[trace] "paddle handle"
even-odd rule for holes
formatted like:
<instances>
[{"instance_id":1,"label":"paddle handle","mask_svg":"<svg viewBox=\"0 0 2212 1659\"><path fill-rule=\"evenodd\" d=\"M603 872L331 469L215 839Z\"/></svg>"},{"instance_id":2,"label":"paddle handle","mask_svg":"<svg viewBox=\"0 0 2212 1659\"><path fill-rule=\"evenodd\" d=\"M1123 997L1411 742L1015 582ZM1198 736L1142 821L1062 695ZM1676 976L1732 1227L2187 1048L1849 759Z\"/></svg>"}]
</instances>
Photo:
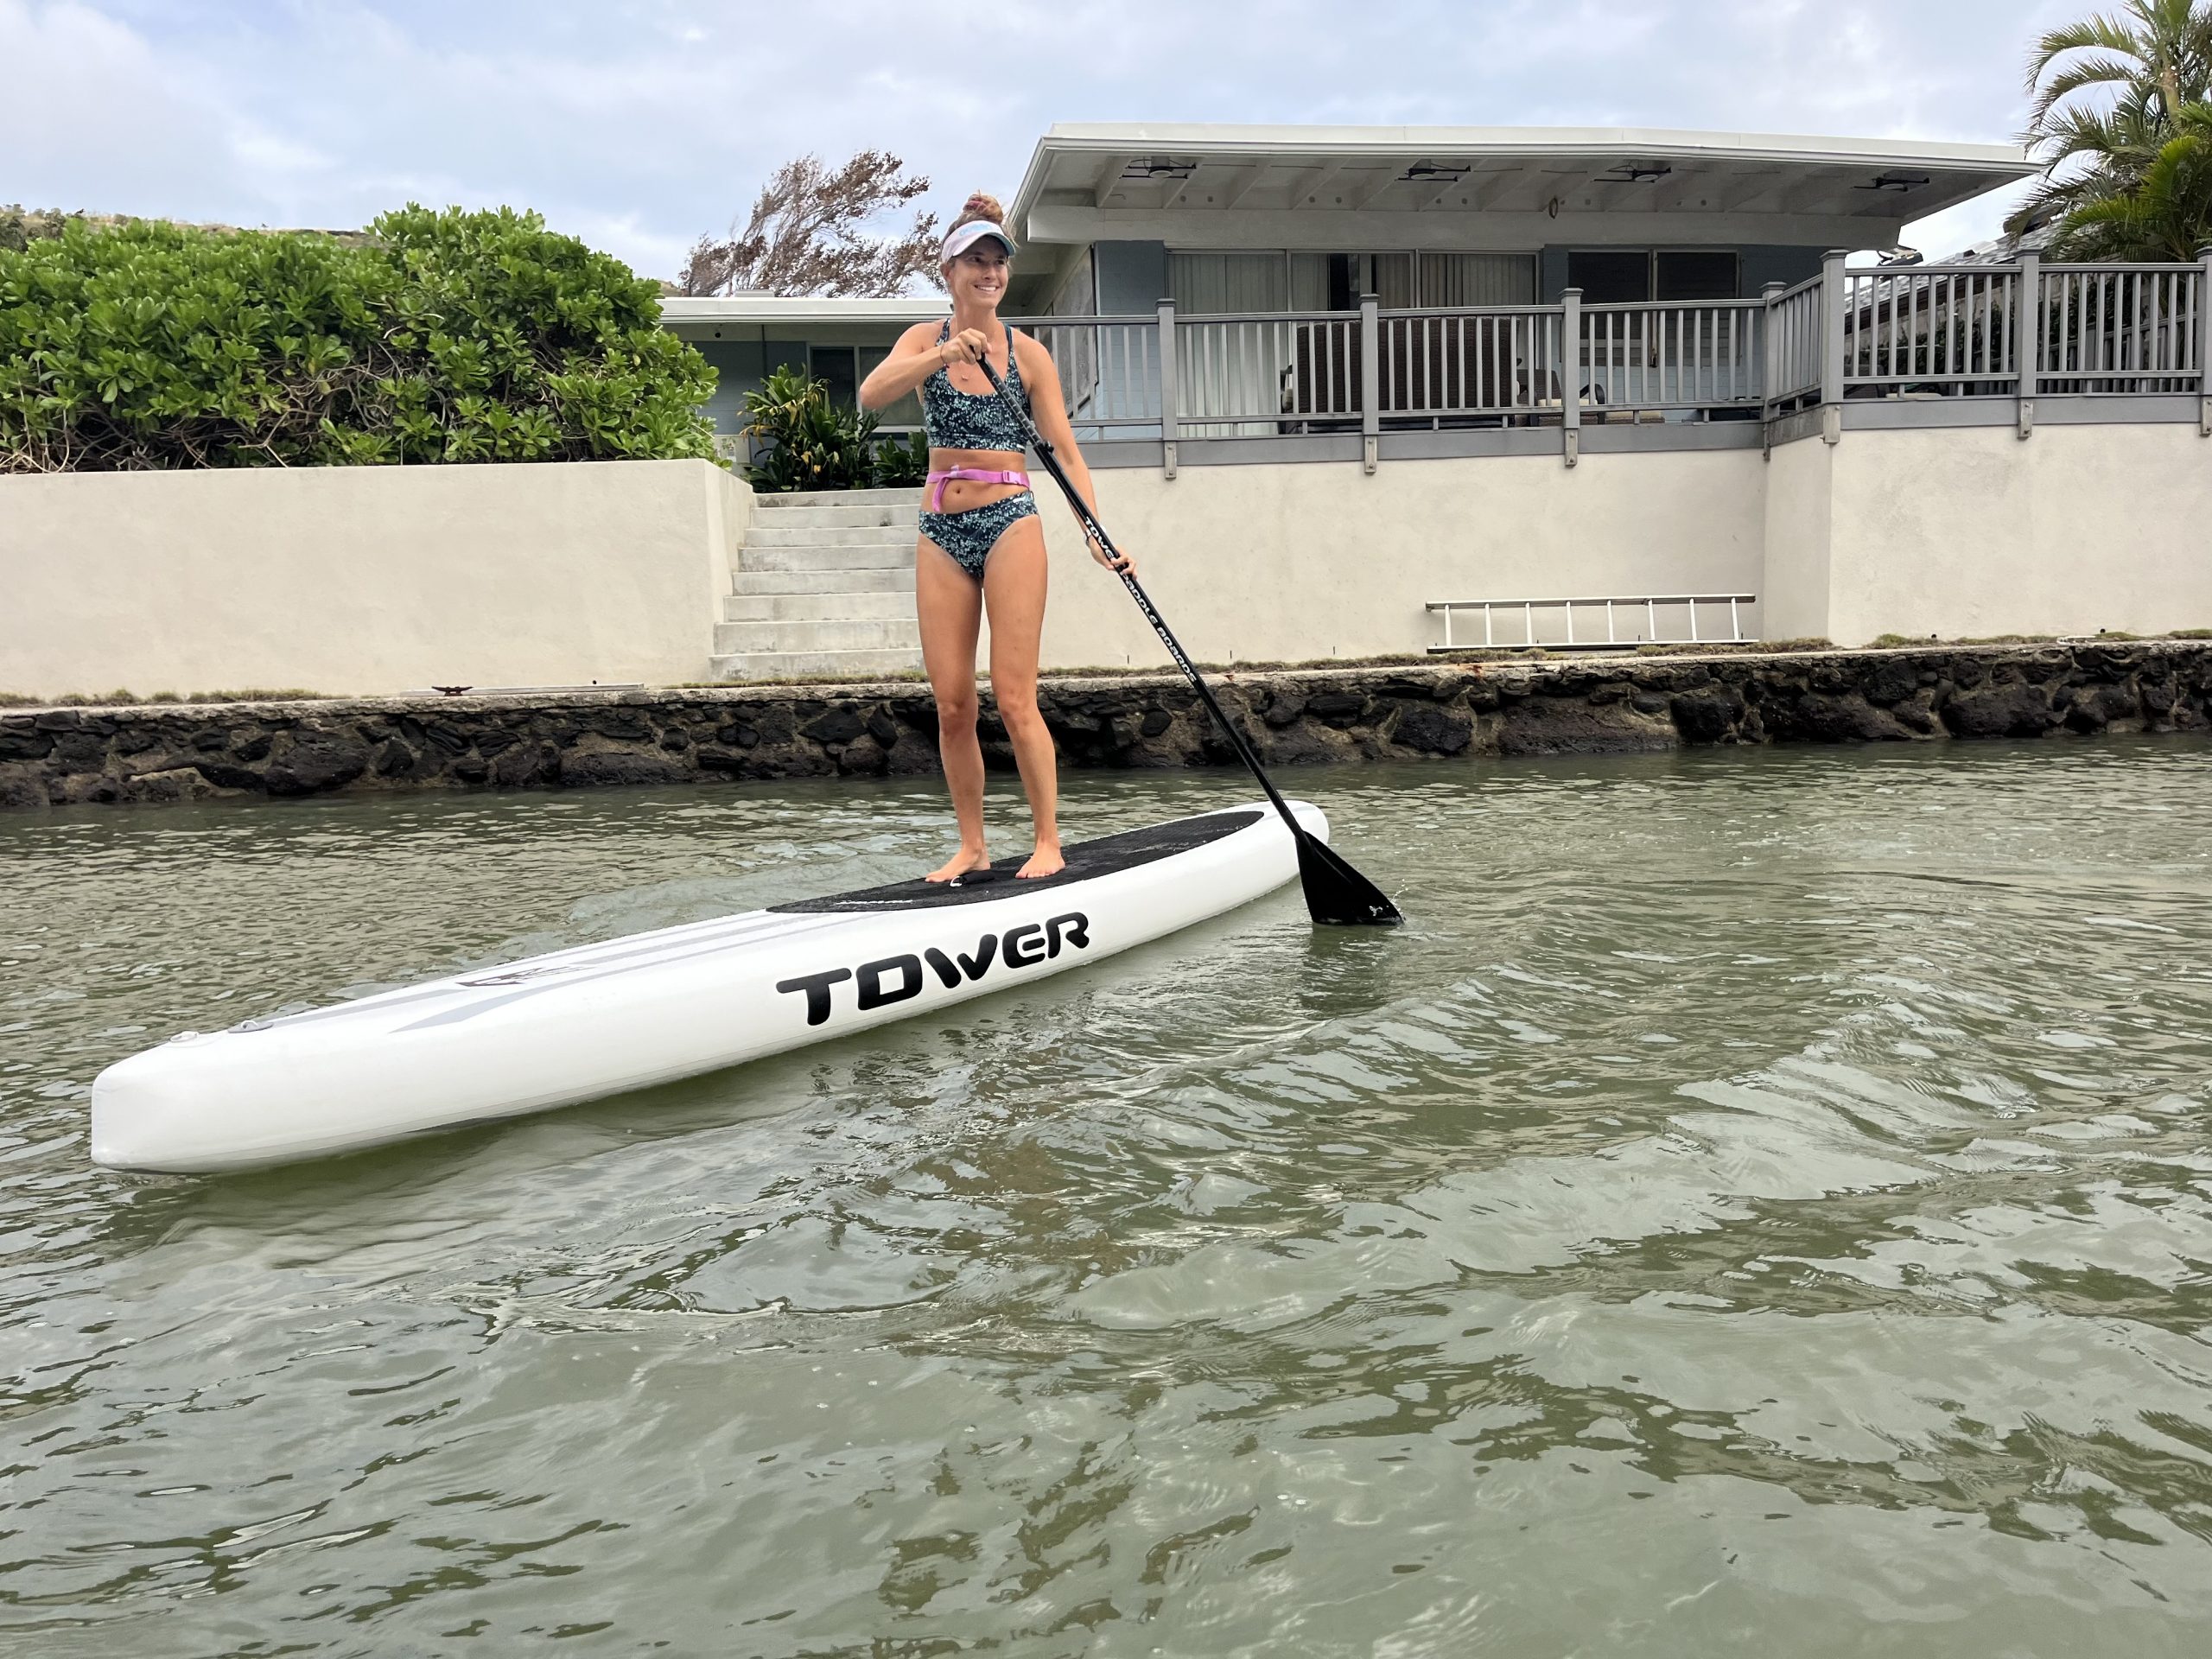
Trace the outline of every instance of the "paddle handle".
<instances>
[{"instance_id":1,"label":"paddle handle","mask_svg":"<svg viewBox=\"0 0 2212 1659\"><path fill-rule=\"evenodd\" d=\"M1243 765L1249 769L1294 836L1302 840L1307 834L1242 734L1237 730L1140 582L1129 570L1115 570ZM1001 398L1016 415L1029 443L1061 489L1084 531L1114 559L1123 556L1071 481L1057 458L1053 445L1039 433L1027 410L1013 397L986 356L976 360ZM1007 331L1009 361L1014 347L1012 329Z\"/></svg>"}]
</instances>

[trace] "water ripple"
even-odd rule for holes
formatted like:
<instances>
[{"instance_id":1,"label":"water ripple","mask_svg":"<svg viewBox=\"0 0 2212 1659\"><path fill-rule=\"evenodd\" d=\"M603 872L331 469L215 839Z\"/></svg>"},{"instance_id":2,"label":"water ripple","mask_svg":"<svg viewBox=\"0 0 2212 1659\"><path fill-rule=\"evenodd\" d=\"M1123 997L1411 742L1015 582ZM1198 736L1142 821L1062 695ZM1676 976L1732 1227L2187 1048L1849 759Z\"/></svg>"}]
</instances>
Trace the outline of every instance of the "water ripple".
<instances>
[{"instance_id":1,"label":"water ripple","mask_svg":"<svg viewBox=\"0 0 2212 1659\"><path fill-rule=\"evenodd\" d=\"M2212 882L2203 850L2212 746L2181 740L1370 768L1295 778L1414 919L1397 935L1314 934L1288 893L1094 969L741 1071L520 1122L282 1172L205 1180L106 1175L84 1159L86 1093L100 1065L161 1034L908 872L945 837L936 792L918 784L66 811L0 828L0 1643L42 1653L499 1651L556 1637L586 1652L1461 1655L1468 1652L2196 1653L2212 1601ZM1068 810L1089 834L1219 804L1224 777L1075 779Z\"/></svg>"}]
</instances>

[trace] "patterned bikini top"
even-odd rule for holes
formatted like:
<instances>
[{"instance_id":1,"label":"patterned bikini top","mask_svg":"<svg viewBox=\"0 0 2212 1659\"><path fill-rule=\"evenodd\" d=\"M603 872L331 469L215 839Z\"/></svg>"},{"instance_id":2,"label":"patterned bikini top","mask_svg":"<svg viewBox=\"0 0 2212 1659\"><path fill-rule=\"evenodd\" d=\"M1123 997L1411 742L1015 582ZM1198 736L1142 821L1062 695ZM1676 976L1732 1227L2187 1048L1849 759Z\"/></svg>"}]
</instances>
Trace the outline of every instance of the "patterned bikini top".
<instances>
[{"instance_id":1,"label":"patterned bikini top","mask_svg":"<svg viewBox=\"0 0 2212 1659\"><path fill-rule=\"evenodd\" d=\"M921 398L928 444L937 448L1021 453L1027 448L1027 435L1012 411L995 391L977 394L963 391L950 383L947 369L940 367L922 384ZM1030 407L1014 353L1013 329L1007 329L1007 365L1002 378L1025 410ZM939 345L951 338L950 319L940 328Z\"/></svg>"}]
</instances>

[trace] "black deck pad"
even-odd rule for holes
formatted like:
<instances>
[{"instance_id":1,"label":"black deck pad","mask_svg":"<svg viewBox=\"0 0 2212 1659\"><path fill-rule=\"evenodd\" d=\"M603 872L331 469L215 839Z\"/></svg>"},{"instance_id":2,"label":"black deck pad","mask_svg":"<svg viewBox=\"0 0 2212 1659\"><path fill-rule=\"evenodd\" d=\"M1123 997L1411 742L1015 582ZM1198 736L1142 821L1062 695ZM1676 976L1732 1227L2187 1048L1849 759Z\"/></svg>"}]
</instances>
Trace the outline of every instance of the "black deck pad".
<instances>
[{"instance_id":1,"label":"black deck pad","mask_svg":"<svg viewBox=\"0 0 2212 1659\"><path fill-rule=\"evenodd\" d=\"M1030 891L1060 887L1147 864L1209 844L1251 825L1264 815L1258 809L1208 814L1072 844L1064 848L1065 868L1052 876L1020 882L1015 874L1027 855L1010 856L951 883L932 883L918 879L866 889L769 906L770 911L786 913L875 912L988 902Z\"/></svg>"}]
</instances>

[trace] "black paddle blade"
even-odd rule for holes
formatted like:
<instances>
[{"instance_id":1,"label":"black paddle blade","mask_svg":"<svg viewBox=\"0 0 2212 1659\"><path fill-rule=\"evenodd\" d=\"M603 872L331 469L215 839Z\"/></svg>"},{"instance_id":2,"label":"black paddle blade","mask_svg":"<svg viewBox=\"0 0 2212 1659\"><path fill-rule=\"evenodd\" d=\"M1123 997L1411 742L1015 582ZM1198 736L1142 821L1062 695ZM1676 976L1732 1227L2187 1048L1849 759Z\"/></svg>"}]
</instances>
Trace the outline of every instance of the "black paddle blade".
<instances>
[{"instance_id":1,"label":"black paddle blade","mask_svg":"<svg viewBox=\"0 0 2212 1659\"><path fill-rule=\"evenodd\" d=\"M1319 925L1387 926L1401 924L1404 917L1389 898L1325 842L1301 830L1296 839L1301 883L1313 921Z\"/></svg>"}]
</instances>

